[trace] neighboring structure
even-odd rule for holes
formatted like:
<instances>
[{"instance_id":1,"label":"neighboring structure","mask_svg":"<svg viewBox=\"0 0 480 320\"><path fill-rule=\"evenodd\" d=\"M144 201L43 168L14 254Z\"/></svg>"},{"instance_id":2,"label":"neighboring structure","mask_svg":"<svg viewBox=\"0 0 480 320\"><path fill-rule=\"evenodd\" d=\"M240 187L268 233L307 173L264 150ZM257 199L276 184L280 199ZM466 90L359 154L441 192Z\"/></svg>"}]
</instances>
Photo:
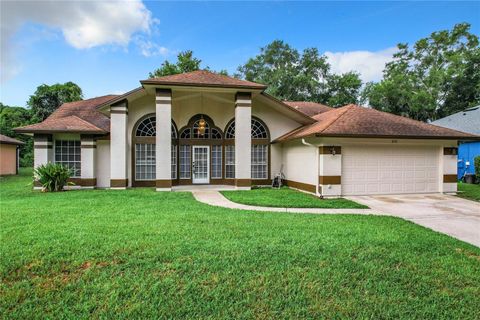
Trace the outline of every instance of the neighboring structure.
<instances>
[{"instance_id":1,"label":"neighboring structure","mask_svg":"<svg viewBox=\"0 0 480 320\"><path fill-rule=\"evenodd\" d=\"M42 123L19 128L17 132L33 134L35 143L35 166L49 161L62 163L75 168L74 182L84 187L100 187L121 188L143 186L155 187L159 190L170 190L178 185L201 184L235 185L239 188L248 188L252 185L270 185L272 176L283 170L288 185L320 195L331 196L362 194L412 193L429 192L456 192L456 146L458 140L479 138L472 135L353 105L335 109L317 103L283 102L265 93L266 86L204 71L195 72L174 75L140 81L142 86L120 96L107 96L65 104Z\"/></svg>"},{"instance_id":2,"label":"neighboring structure","mask_svg":"<svg viewBox=\"0 0 480 320\"><path fill-rule=\"evenodd\" d=\"M480 135L480 106L476 106L435 121L432 124L443 127L470 133L476 135ZM474 174L474 159L476 156L480 156L480 141L460 141L458 152L458 179L462 179L465 174Z\"/></svg>"},{"instance_id":3,"label":"neighboring structure","mask_svg":"<svg viewBox=\"0 0 480 320\"><path fill-rule=\"evenodd\" d=\"M13 138L0 134L0 175L14 175L18 173L19 161L19 146L24 144L23 142Z\"/></svg>"}]
</instances>

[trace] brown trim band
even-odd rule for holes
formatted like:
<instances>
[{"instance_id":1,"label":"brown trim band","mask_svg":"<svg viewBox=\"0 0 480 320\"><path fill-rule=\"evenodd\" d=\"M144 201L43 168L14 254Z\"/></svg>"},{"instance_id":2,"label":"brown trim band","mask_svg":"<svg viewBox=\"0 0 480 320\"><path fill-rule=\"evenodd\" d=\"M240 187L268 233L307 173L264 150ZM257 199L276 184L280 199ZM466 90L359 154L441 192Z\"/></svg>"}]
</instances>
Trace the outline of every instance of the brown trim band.
<instances>
[{"instance_id":1,"label":"brown trim band","mask_svg":"<svg viewBox=\"0 0 480 320\"><path fill-rule=\"evenodd\" d=\"M320 146L319 149L319 154L332 154L332 150L333 152L334 150L335 154L341 154L341 147L339 146Z\"/></svg>"},{"instance_id":2,"label":"brown trim band","mask_svg":"<svg viewBox=\"0 0 480 320\"><path fill-rule=\"evenodd\" d=\"M171 188L172 186L172 180L170 179L157 179L155 183L156 188Z\"/></svg>"},{"instance_id":3,"label":"brown trim band","mask_svg":"<svg viewBox=\"0 0 480 320\"><path fill-rule=\"evenodd\" d=\"M81 148L84 149L92 149L96 148L96 145L90 145L92 144L87 145L83 145L82 143Z\"/></svg>"},{"instance_id":4,"label":"brown trim band","mask_svg":"<svg viewBox=\"0 0 480 320\"><path fill-rule=\"evenodd\" d=\"M324 185L340 185L341 183L341 176L319 176L319 184Z\"/></svg>"},{"instance_id":5,"label":"brown trim band","mask_svg":"<svg viewBox=\"0 0 480 320\"><path fill-rule=\"evenodd\" d=\"M316 193L316 186L314 185L304 183L290 180L284 180L284 183L289 187L294 188L312 193Z\"/></svg>"},{"instance_id":6,"label":"brown trim band","mask_svg":"<svg viewBox=\"0 0 480 320\"><path fill-rule=\"evenodd\" d=\"M172 93L172 90L170 89L160 88L156 88L156 97L170 97Z\"/></svg>"},{"instance_id":7,"label":"brown trim band","mask_svg":"<svg viewBox=\"0 0 480 320\"><path fill-rule=\"evenodd\" d=\"M238 187L249 187L253 184L252 183L251 179L235 179L235 185Z\"/></svg>"},{"instance_id":8,"label":"brown trim band","mask_svg":"<svg viewBox=\"0 0 480 320\"><path fill-rule=\"evenodd\" d=\"M445 147L443 150L443 154L446 155L457 155L458 153L458 148L454 147Z\"/></svg>"},{"instance_id":9,"label":"brown trim band","mask_svg":"<svg viewBox=\"0 0 480 320\"><path fill-rule=\"evenodd\" d=\"M34 134L34 141L52 142L53 140L53 136L50 134Z\"/></svg>"},{"instance_id":10,"label":"brown trim band","mask_svg":"<svg viewBox=\"0 0 480 320\"><path fill-rule=\"evenodd\" d=\"M113 106L113 108L121 106L124 106L128 108L128 100L124 98L125 99L122 99L111 104L110 107L112 108Z\"/></svg>"},{"instance_id":11,"label":"brown trim band","mask_svg":"<svg viewBox=\"0 0 480 320\"><path fill-rule=\"evenodd\" d=\"M34 149L53 149L53 145L34 145Z\"/></svg>"},{"instance_id":12,"label":"brown trim band","mask_svg":"<svg viewBox=\"0 0 480 320\"><path fill-rule=\"evenodd\" d=\"M111 179L110 182L110 187L115 188L120 188L127 187L128 185L128 179Z\"/></svg>"},{"instance_id":13,"label":"brown trim band","mask_svg":"<svg viewBox=\"0 0 480 320\"><path fill-rule=\"evenodd\" d=\"M117 110L111 109L110 112L110 114L123 114L128 115L128 111L126 110Z\"/></svg>"},{"instance_id":14,"label":"brown trim band","mask_svg":"<svg viewBox=\"0 0 480 320\"><path fill-rule=\"evenodd\" d=\"M235 107L250 107L252 106L251 103L235 103Z\"/></svg>"},{"instance_id":15,"label":"brown trim band","mask_svg":"<svg viewBox=\"0 0 480 320\"><path fill-rule=\"evenodd\" d=\"M443 182L446 183L456 183L458 182L457 175L455 174L444 174L443 177Z\"/></svg>"},{"instance_id":16,"label":"brown trim band","mask_svg":"<svg viewBox=\"0 0 480 320\"><path fill-rule=\"evenodd\" d=\"M72 178L67 181L72 182L79 186L86 187L95 187L96 185L96 178Z\"/></svg>"}]
</instances>

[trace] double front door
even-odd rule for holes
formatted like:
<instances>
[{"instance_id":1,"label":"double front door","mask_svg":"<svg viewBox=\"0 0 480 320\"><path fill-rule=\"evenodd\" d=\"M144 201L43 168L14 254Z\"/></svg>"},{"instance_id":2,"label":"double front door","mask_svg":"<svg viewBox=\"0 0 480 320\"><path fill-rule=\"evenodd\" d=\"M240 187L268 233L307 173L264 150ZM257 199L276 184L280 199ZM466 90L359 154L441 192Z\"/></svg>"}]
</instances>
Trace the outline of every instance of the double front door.
<instances>
[{"instance_id":1,"label":"double front door","mask_svg":"<svg viewBox=\"0 0 480 320\"><path fill-rule=\"evenodd\" d=\"M192 162L192 184L208 184L210 180L210 172L209 168L210 168L209 150L210 146L192 146L192 151L193 155Z\"/></svg>"}]
</instances>

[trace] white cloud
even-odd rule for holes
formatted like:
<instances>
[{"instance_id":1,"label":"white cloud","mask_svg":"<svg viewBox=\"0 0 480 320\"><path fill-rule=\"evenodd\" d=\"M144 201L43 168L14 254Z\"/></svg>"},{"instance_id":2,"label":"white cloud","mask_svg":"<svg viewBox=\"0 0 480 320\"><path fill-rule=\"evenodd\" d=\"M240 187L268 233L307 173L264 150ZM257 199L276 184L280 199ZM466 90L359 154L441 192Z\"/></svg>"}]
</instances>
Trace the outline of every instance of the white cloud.
<instances>
[{"instance_id":1,"label":"white cloud","mask_svg":"<svg viewBox=\"0 0 480 320\"><path fill-rule=\"evenodd\" d=\"M165 56L169 55L171 51L167 48L149 40L147 40L141 37L138 37L135 41L139 49L141 54L146 57L159 56L157 55Z\"/></svg>"},{"instance_id":2,"label":"white cloud","mask_svg":"<svg viewBox=\"0 0 480 320\"><path fill-rule=\"evenodd\" d=\"M392 60L393 53L397 50L393 47L378 51L373 52L371 51L358 51L336 52L325 52L326 55L332 67L332 71L336 73L343 73L351 71L355 71L359 73L363 81L379 81L382 77L384 68L386 63Z\"/></svg>"},{"instance_id":3,"label":"white cloud","mask_svg":"<svg viewBox=\"0 0 480 320\"><path fill-rule=\"evenodd\" d=\"M127 46L135 33L150 34L152 26L158 22L151 13L140 0L92 1L66 1L41 0L37 1L1 1L1 44L2 82L16 73L20 67L16 58L17 48L12 38L22 25L28 22L40 24L61 32L67 43L77 49L85 49L105 45L112 45Z\"/></svg>"}]
</instances>

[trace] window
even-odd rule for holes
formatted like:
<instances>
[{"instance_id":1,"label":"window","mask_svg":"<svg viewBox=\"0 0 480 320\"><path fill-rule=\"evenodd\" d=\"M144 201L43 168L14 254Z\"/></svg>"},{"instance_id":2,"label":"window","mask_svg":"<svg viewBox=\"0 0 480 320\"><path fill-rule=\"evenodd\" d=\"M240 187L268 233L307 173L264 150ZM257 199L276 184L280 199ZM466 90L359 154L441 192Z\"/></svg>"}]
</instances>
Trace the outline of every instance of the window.
<instances>
[{"instance_id":1,"label":"window","mask_svg":"<svg viewBox=\"0 0 480 320\"><path fill-rule=\"evenodd\" d=\"M267 179L268 175L267 171L268 163L268 145L252 145L251 154L251 175L252 179Z\"/></svg>"},{"instance_id":2,"label":"window","mask_svg":"<svg viewBox=\"0 0 480 320\"><path fill-rule=\"evenodd\" d=\"M172 145L171 148L171 178L173 179L177 179L177 145Z\"/></svg>"},{"instance_id":3,"label":"window","mask_svg":"<svg viewBox=\"0 0 480 320\"><path fill-rule=\"evenodd\" d=\"M235 178L235 146L233 145L229 145L225 146L225 178L230 179L231 179Z\"/></svg>"},{"instance_id":4,"label":"window","mask_svg":"<svg viewBox=\"0 0 480 320\"><path fill-rule=\"evenodd\" d=\"M180 148L180 179L189 179L191 176L191 149L190 145L181 145Z\"/></svg>"},{"instance_id":5,"label":"window","mask_svg":"<svg viewBox=\"0 0 480 320\"><path fill-rule=\"evenodd\" d=\"M153 115L144 119L138 126L135 135L138 137L146 137L155 136L156 134L156 117Z\"/></svg>"},{"instance_id":6,"label":"window","mask_svg":"<svg viewBox=\"0 0 480 320\"><path fill-rule=\"evenodd\" d=\"M220 145L213 145L212 148L212 170L211 177L214 179L221 179L222 177L222 146Z\"/></svg>"},{"instance_id":7,"label":"window","mask_svg":"<svg viewBox=\"0 0 480 320\"><path fill-rule=\"evenodd\" d=\"M251 123L251 138L254 139L266 139L268 138L268 134L266 129L264 125L259 121L256 119L252 118Z\"/></svg>"},{"instance_id":8,"label":"window","mask_svg":"<svg viewBox=\"0 0 480 320\"><path fill-rule=\"evenodd\" d=\"M156 174L155 148L155 144L140 144L136 143L135 146L135 180L155 180Z\"/></svg>"},{"instance_id":9,"label":"window","mask_svg":"<svg viewBox=\"0 0 480 320\"><path fill-rule=\"evenodd\" d=\"M189 128L184 129L181 133L180 136L181 139L190 139L191 137L191 129Z\"/></svg>"},{"instance_id":10,"label":"window","mask_svg":"<svg viewBox=\"0 0 480 320\"><path fill-rule=\"evenodd\" d=\"M231 121L225 132L225 138L228 139L234 139L235 137L235 120Z\"/></svg>"},{"instance_id":11,"label":"window","mask_svg":"<svg viewBox=\"0 0 480 320\"><path fill-rule=\"evenodd\" d=\"M72 177L81 177L81 149L79 140L55 140L55 162L59 163L72 169L73 170Z\"/></svg>"}]
</instances>

